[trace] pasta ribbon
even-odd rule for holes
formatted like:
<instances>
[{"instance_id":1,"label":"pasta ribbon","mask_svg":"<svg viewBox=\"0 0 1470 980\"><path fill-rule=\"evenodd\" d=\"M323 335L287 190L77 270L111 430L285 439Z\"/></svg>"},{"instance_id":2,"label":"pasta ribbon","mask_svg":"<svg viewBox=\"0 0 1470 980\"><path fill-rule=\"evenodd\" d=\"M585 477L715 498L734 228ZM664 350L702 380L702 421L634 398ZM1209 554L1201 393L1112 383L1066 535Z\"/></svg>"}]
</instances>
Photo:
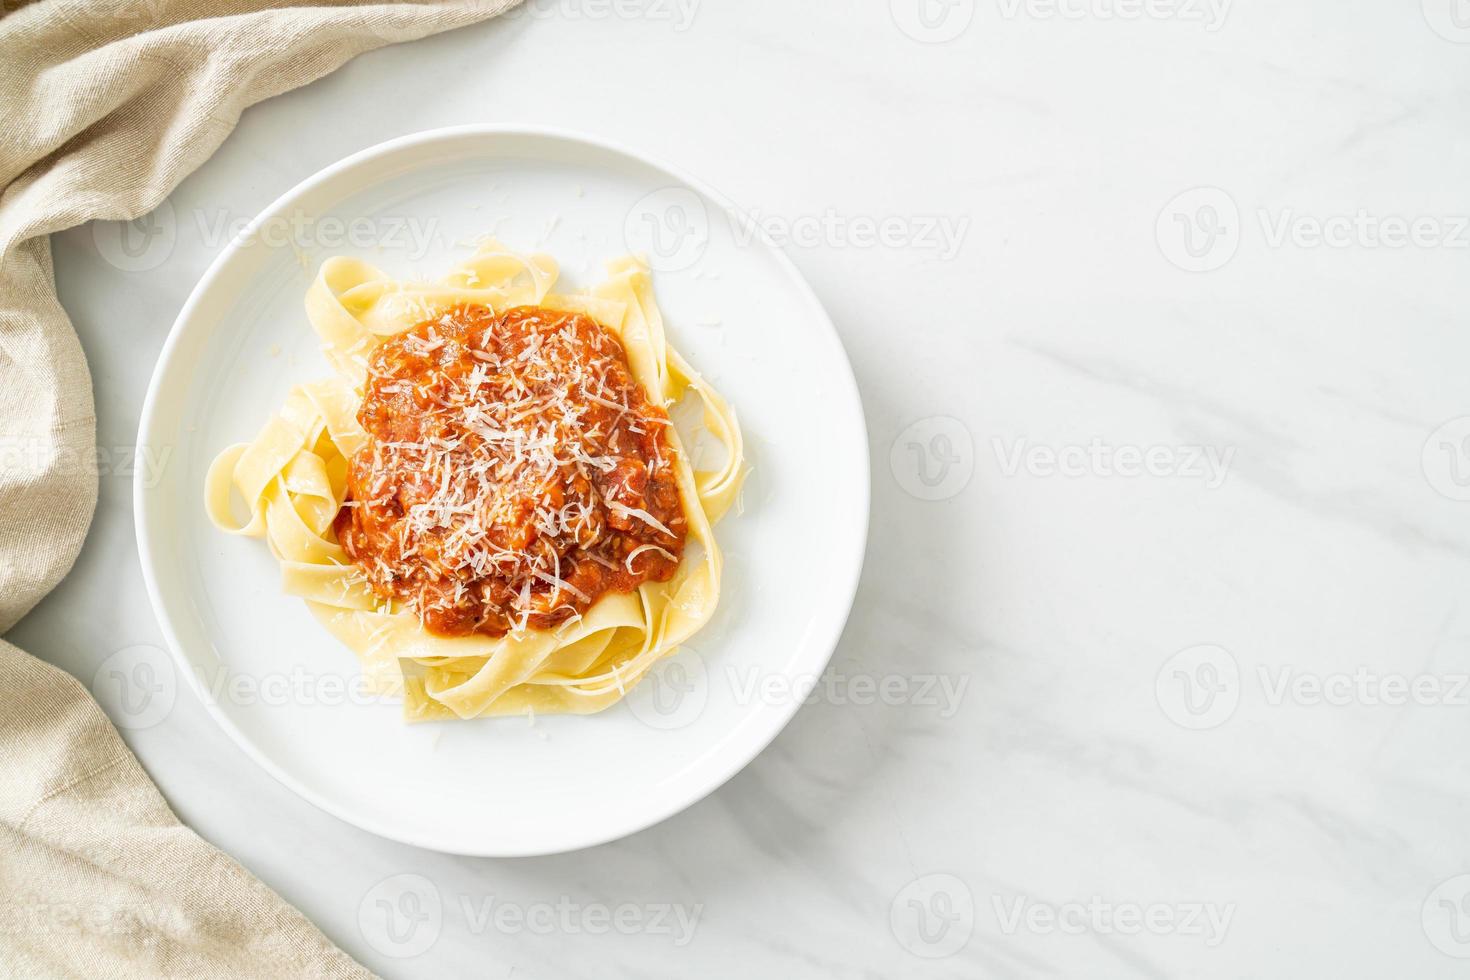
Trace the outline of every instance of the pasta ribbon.
<instances>
[{"instance_id":1,"label":"pasta ribbon","mask_svg":"<svg viewBox=\"0 0 1470 980\"><path fill-rule=\"evenodd\" d=\"M608 263L608 277L590 293L553 294L558 267L547 255L522 256L490 239L437 283L398 282L370 264L345 256L326 260L306 293L306 312L335 376L293 388L284 404L252 441L225 448L213 461L205 481L205 506L213 523L226 533L264 538L280 565L284 592L302 599L328 632L357 655L371 692L402 696L406 720L421 721L528 713L593 713L617 702L662 658L671 655L712 618L720 596L722 557L712 529L738 496L746 470L741 432L732 407L669 343L646 263L632 255ZM518 628L498 638L483 634L449 637L429 633L412 610L380 598L338 542L332 525L345 503L348 462L367 440L358 420L371 351L386 339L460 304L479 304L495 312L527 304L586 314L621 340L634 378L654 405L669 407L692 393L702 405L704 427L726 450L723 464L695 472L674 425L667 429L688 536L677 570L669 581L645 581L633 592L606 592L583 614L553 629ZM245 502L246 519L236 518L234 495Z\"/></svg>"}]
</instances>

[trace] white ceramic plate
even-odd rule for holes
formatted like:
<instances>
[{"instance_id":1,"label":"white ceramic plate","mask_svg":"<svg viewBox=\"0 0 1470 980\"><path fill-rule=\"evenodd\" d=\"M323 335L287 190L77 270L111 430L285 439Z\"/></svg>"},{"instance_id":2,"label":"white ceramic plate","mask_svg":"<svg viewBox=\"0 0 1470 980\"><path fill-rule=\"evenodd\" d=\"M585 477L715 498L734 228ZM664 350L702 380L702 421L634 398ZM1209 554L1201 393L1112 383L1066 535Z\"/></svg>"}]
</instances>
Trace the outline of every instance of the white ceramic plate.
<instances>
[{"instance_id":1,"label":"white ceramic plate","mask_svg":"<svg viewBox=\"0 0 1470 980\"><path fill-rule=\"evenodd\" d=\"M836 331L787 257L740 226L728 201L705 185L622 149L567 134L540 130L467 127L423 133L379 145L329 167L280 198L214 263L187 302L167 341L144 405L139 450L169 460L160 480L137 479L134 502L142 567L156 613L184 675L227 731L275 777L321 808L379 835L452 853L505 856L553 853L601 843L645 828L702 798L742 768L782 729L828 661L849 611L861 567L869 505L867 439L855 383ZM564 289L597 281L604 260L632 251L647 252L674 343L738 408L753 468L739 512L716 528L727 557L723 596L715 620L623 703L599 715L404 725L397 705L356 696L356 660L318 625L300 601L281 594L278 567L263 541L220 534L204 516L201 488L208 463L223 446L252 437L294 384L329 373L303 311L303 294L319 262L333 254L357 254L397 276L441 274L487 231L517 248L547 251L562 263Z\"/></svg>"}]
</instances>

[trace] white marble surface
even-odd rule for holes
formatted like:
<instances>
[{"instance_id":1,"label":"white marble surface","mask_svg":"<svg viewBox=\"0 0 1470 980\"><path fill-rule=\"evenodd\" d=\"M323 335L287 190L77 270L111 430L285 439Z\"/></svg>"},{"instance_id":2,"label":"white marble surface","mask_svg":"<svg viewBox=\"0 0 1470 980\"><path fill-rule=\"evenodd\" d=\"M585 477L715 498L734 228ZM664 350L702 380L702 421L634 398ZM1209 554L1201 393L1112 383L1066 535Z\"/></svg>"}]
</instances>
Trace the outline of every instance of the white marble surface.
<instances>
[{"instance_id":1,"label":"white marble surface","mask_svg":"<svg viewBox=\"0 0 1470 980\"><path fill-rule=\"evenodd\" d=\"M1464 976L1470 951L1470 761L1470 610L1470 420L1470 274L1470 11L1462 0L1264 2L941 0L832 4L540 1L533 13L370 54L316 85L250 110L220 152L172 195L178 238L156 267L128 272L107 259L117 226L77 229L54 239L58 284L92 361L105 462L129 453L153 360L181 304L217 249L193 215L249 216L300 179L358 148L421 128L477 121L535 121L603 134L686 166L780 229L818 229L788 248L837 321L862 389L873 449L874 518L858 604L820 695L758 760L710 799L635 838L564 857L501 861L446 857L377 839L312 809L252 765L185 690L162 721L127 737L182 818L277 889L362 962L388 977L1304 977ZM97 521L77 569L9 638L89 682L113 650L161 641L138 575L128 481L115 466L104 473ZM443 896L443 912L410 948L372 921L377 882L420 874ZM864 223L890 218L890 244L864 244ZM876 704L855 678L899 678ZM598 927L627 903L623 929Z\"/></svg>"}]
</instances>

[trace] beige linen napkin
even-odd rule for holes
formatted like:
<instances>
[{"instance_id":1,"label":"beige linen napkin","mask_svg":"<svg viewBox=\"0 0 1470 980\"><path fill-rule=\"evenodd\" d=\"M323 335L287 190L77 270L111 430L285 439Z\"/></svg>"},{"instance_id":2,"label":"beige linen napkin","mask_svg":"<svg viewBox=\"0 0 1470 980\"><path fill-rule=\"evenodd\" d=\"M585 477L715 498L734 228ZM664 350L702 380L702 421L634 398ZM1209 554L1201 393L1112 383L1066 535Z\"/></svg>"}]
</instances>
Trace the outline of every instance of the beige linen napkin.
<instances>
[{"instance_id":1,"label":"beige linen napkin","mask_svg":"<svg viewBox=\"0 0 1470 980\"><path fill-rule=\"evenodd\" d=\"M93 459L95 432L90 378L80 345L55 295L48 235L92 219L133 219L149 211L221 144L246 106L320 78L360 52L481 20L513 6L516 0L296 6L263 0L0 0L0 634L7 630L62 578L76 557L96 505L97 477L76 462ZM356 977L369 975L294 910L234 862L181 825L86 689L66 673L0 642L0 978L227 978Z\"/></svg>"}]
</instances>

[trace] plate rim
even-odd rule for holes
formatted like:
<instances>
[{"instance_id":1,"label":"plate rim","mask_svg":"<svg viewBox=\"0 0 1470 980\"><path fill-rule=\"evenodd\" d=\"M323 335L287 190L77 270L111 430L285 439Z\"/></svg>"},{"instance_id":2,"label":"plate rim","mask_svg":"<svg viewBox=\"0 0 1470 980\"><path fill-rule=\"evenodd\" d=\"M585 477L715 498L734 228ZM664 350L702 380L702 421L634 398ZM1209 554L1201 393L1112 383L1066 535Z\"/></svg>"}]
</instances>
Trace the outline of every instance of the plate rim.
<instances>
[{"instance_id":1,"label":"plate rim","mask_svg":"<svg viewBox=\"0 0 1470 980\"><path fill-rule=\"evenodd\" d=\"M701 775L691 791L669 804L652 807L639 817L568 843L531 847L485 847L468 850L438 842L338 804L283 769L235 724L211 695L189 659L169 617L155 570L158 559L151 542L155 535L146 504L157 488L147 487L143 467L134 466L133 517L141 570L152 611L176 666L214 721L255 764L305 801L345 823L390 840L441 853L478 857L530 857L575 852L631 836L681 813L718 790L765 751L801 708L802 698L775 706L774 722L757 734L732 762ZM139 459L152 443L160 388L194 312L261 221L362 162L420 144L463 139L534 138L561 140L629 159L653 169L706 198L732 217L743 213L741 208L712 185L665 161L612 140L562 127L517 123L455 125L424 130L382 141L343 157L299 181L264 207L209 265L190 292L168 332L151 373L140 416L135 452ZM826 651L813 672L822 674L831 662L851 614L865 561L871 514L871 456L867 423L860 391L842 337L817 294L789 256L755 223L750 230L816 315L813 326L825 329L840 356L839 385L854 414L861 437L856 440L864 477L855 493L851 533L857 544L846 567L832 570L843 577L845 598L817 645Z\"/></svg>"}]
</instances>

